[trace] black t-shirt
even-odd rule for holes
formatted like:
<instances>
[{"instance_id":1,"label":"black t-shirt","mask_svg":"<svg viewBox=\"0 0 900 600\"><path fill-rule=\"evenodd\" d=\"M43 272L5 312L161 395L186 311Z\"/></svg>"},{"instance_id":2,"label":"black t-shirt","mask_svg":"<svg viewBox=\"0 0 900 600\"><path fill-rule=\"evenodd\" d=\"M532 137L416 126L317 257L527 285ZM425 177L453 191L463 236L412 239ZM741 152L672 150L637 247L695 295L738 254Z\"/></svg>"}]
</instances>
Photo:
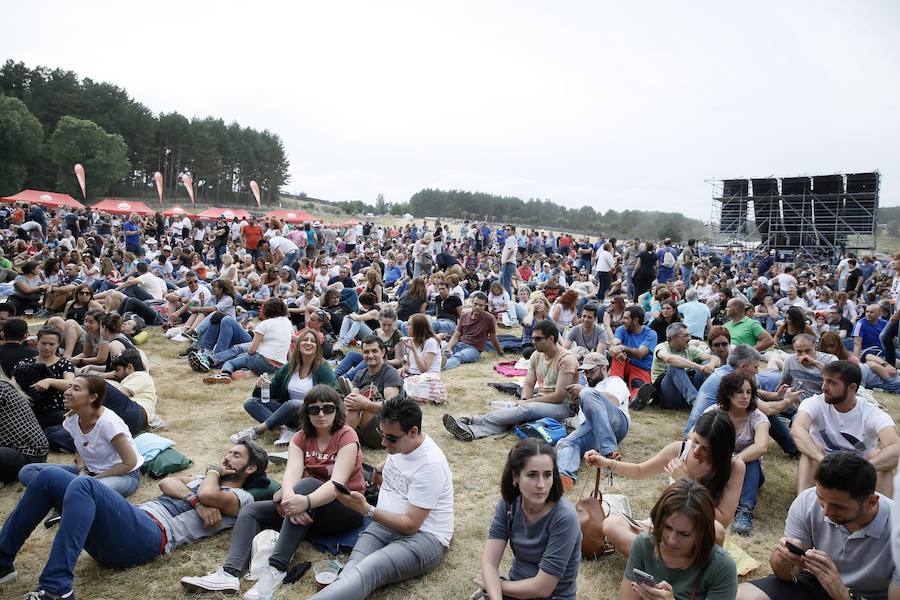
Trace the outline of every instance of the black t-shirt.
<instances>
[{"instance_id":1,"label":"black t-shirt","mask_svg":"<svg viewBox=\"0 0 900 600\"><path fill-rule=\"evenodd\" d=\"M457 308L462 307L462 302L458 296L454 294L450 294L446 300L439 296L435 299L436 311L436 317L439 319L448 319L457 322L458 320L458 313Z\"/></svg>"},{"instance_id":2,"label":"black t-shirt","mask_svg":"<svg viewBox=\"0 0 900 600\"><path fill-rule=\"evenodd\" d=\"M398 371L392 366L384 363L382 367L373 377L368 368L362 370L353 378L353 387L358 388L362 394L371 400L376 401L384 401L384 388L389 387L402 388L402 382Z\"/></svg>"},{"instance_id":3,"label":"black t-shirt","mask_svg":"<svg viewBox=\"0 0 900 600\"><path fill-rule=\"evenodd\" d=\"M453 255L446 252L442 252L437 254L436 259L436 264L440 270L445 270L450 267L459 264L459 262Z\"/></svg>"},{"instance_id":4,"label":"black t-shirt","mask_svg":"<svg viewBox=\"0 0 900 600\"><path fill-rule=\"evenodd\" d=\"M855 291L859 281L863 275L861 270L858 266L848 273L846 284L846 291Z\"/></svg>"},{"instance_id":5,"label":"black t-shirt","mask_svg":"<svg viewBox=\"0 0 900 600\"><path fill-rule=\"evenodd\" d=\"M350 275L343 279L340 278L340 276L335 276L328 280L328 286L332 285L337 282L341 282L345 288L349 288L351 289L356 287Z\"/></svg>"},{"instance_id":6,"label":"black t-shirt","mask_svg":"<svg viewBox=\"0 0 900 600\"><path fill-rule=\"evenodd\" d=\"M7 342L0 346L0 366L8 377L12 377L13 369L21 360L37 356L38 352L36 349L22 342Z\"/></svg>"},{"instance_id":7,"label":"black t-shirt","mask_svg":"<svg viewBox=\"0 0 900 600\"><path fill-rule=\"evenodd\" d=\"M404 321L408 320L412 315L420 312L422 304L425 302L425 298L414 297L407 293L398 301L398 307L397 309L398 319Z\"/></svg>"}]
</instances>

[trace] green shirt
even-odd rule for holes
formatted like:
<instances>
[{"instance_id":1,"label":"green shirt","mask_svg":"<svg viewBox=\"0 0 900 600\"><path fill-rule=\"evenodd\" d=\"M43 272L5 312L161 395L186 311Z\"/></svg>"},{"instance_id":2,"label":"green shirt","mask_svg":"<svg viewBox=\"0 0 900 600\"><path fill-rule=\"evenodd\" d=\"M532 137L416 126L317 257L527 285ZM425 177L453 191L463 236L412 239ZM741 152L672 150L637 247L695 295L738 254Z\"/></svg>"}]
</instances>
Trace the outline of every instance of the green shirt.
<instances>
[{"instance_id":1,"label":"green shirt","mask_svg":"<svg viewBox=\"0 0 900 600\"><path fill-rule=\"evenodd\" d=\"M761 324L755 319L745 317L738 322L731 321L725 322L725 327L729 332L731 336L731 343L734 345L745 344L755 348L758 336L765 331Z\"/></svg>"},{"instance_id":2,"label":"green shirt","mask_svg":"<svg viewBox=\"0 0 900 600\"><path fill-rule=\"evenodd\" d=\"M714 546L709 562L704 565L698 565L685 569L675 569L667 567L658 556L648 533L642 533L634 541L624 573L626 580L635 581L632 569L636 568L654 576L657 582L666 581L672 586L674 595L677 600L690 600L696 585L695 600L732 600L736 597L738 582L735 563L729 554L719 545Z\"/></svg>"},{"instance_id":3,"label":"green shirt","mask_svg":"<svg viewBox=\"0 0 900 600\"><path fill-rule=\"evenodd\" d=\"M657 345L653 352L653 359L651 369L651 381L655 381L660 376L664 374L668 366L666 362L658 357L659 350L663 349L671 355L678 356L687 360L700 364L702 361L701 357L703 353L700 349L689 345L682 351L675 351L671 349L667 341Z\"/></svg>"},{"instance_id":4,"label":"green shirt","mask_svg":"<svg viewBox=\"0 0 900 600\"><path fill-rule=\"evenodd\" d=\"M12 268L12 264L10 260L4 257L0 257L0 267L7 269L11 269Z\"/></svg>"}]
</instances>

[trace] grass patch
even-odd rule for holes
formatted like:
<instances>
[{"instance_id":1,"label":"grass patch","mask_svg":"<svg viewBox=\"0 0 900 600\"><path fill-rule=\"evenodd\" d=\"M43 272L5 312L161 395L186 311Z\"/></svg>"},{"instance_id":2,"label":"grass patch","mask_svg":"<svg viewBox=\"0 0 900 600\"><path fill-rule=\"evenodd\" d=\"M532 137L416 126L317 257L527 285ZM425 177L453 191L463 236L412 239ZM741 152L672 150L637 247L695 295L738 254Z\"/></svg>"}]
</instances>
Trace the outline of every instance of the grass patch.
<instances>
[{"instance_id":1,"label":"grass patch","mask_svg":"<svg viewBox=\"0 0 900 600\"><path fill-rule=\"evenodd\" d=\"M397 600L423 597L434 600L467 598L475 589L470 580L477 571L488 528L499 495L498 482L505 457L516 438L489 438L468 444L457 442L441 427L441 415L447 411L462 415L484 412L486 401L507 398L486 384L500 378L491 370L497 359L488 354L481 363L463 366L444 375L452 402L446 407L424 406L424 429L445 451L454 475L456 527L450 550L440 567L426 577L411 580L374 594L372 598ZM227 436L252 422L241 406L250 393L254 382L243 380L230 385L205 386L184 360L176 356L183 346L171 343L155 331L144 348L150 357L159 395L158 411L168 424L161 434L176 441L178 450L193 459L198 467L220 460L228 444ZM105 569L85 554L76 566L76 596L91 599L167 599L185 597L178 582L185 575L200 575L219 566L225 558L231 534L225 533L130 570ZM768 558L775 541L781 536L788 508L795 495L796 462L788 460L773 441L765 461L766 483L761 490L753 537L736 541L763 565L750 576L755 578L769 573ZM631 430L620 448L628 461L640 461L654 454L668 442L678 438L688 413L648 410L634 414ZM39 526L20 552L16 564L20 580L3 590L3 598L15 598L34 588L48 556L55 530L48 531ZM615 554L601 561L582 563L578 583L578 599L616 598L625 563L624 558ZM609 492L627 494L636 515L645 518L667 480L663 477L641 482L630 482L618 477ZM0 520L5 520L24 491L18 483L0 490ZM311 576L307 576L279 596L303 599L315 592ZM130 499L137 504L159 495L157 482L145 477L139 489ZM877 397L896 420L900 417L900 402L895 396L878 393ZM298 550L295 561L320 559L321 555L305 543ZM569 499L576 501L586 478L592 478L584 468ZM365 461L376 462L384 455L366 450ZM69 462L70 455L51 455L51 462ZM274 466L270 471L279 480L283 469ZM274 438L269 436L264 443L271 450Z\"/></svg>"}]
</instances>

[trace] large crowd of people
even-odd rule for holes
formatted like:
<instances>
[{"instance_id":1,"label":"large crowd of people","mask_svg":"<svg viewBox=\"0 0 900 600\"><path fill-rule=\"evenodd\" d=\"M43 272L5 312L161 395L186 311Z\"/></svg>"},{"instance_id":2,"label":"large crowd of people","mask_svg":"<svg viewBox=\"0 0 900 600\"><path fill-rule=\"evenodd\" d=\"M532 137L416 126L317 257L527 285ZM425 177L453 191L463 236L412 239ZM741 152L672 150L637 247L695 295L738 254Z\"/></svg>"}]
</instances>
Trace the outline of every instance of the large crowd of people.
<instances>
[{"instance_id":1,"label":"large crowd of people","mask_svg":"<svg viewBox=\"0 0 900 600\"><path fill-rule=\"evenodd\" d=\"M230 545L217 570L182 578L184 591L238 593L251 564L255 536L266 528L279 531L276 544L243 598L264 600L296 578L294 557L308 536L350 536L352 549L335 580L312 596L317 599L363 599L379 588L428 573L443 562L455 530L453 472L440 443L471 442L539 421L567 427L561 436L527 437L513 444L499 478L499 499L473 579L481 598L575 598L583 541L578 511L566 496L585 469L634 480L669 477L647 520L616 513L603 519L604 550L628 557L618 594L627 599L900 598L900 516L893 500L900 444L894 420L871 392L900 393L896 349L900 318L900 254L887 260L847 253L837 264L783 263L766 250L710 247L703 243L579 236L483 222L426 220L397 225L286 223L269 217L209 221L21 205L0 206L0 428L0 481L25 490L0 529L0 586L17 580L15 557L38 524L59 529L29 600L74 599L75 564L83 548L101 565L129 568L230 528ZM138 505L127 500L142 480L142 433L165 432L154 379L156 357L141 348L150 335L170 338L202 386L254 380L245 427L221 440L224 458L196 476L172 474L159 482L159 497ZM760 502L770 438L796 463L783 537L772 541L771 576L738 584L735 561L724 547L726 535L750 535ZM469 416L434 405L454 402L445 385L472 364L509 354L526 374L507 405ZM642 425L643 410L666 411L682 434L661 441L647 460L631 460L619 445ZM423 411L439 411L446 433L423 432ZM362 448L386 454L375 465L364 464ZM270 463L285 465L280 483L266 476ZM513 559L507 573L499 568L508 547Z\"/></svg>"}]
</instances>

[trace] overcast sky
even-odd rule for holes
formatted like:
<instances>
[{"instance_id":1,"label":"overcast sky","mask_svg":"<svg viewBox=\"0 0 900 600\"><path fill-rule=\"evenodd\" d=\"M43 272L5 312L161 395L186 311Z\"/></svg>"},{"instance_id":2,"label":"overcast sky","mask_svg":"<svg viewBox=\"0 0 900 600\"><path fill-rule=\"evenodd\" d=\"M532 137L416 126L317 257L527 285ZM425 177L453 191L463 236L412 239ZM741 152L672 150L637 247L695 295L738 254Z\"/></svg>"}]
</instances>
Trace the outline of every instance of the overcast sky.
<instances>
[{"instance_id":1,"label":"overcast sky","mask_svg":"<svg viewBox=\"0 0 900 600\"><path fill-rule=\"evenodd\" d=\"M691 217L710 219L711 178L882 171L882 206L900 204L900 120L897 109L900 90L900 2L803 2L463 2L73 2L1 0L0 58L74 70L81 76L116 83L156 113L174 111L190 116L214 116L281 135L292 165L287 190L327 199L373 201L380 192L391 202L402 202L424 187L451 188L548 199L570 206L592 205L596 210L635 208L680 211Z\"/></svg>"}]
</instances>

